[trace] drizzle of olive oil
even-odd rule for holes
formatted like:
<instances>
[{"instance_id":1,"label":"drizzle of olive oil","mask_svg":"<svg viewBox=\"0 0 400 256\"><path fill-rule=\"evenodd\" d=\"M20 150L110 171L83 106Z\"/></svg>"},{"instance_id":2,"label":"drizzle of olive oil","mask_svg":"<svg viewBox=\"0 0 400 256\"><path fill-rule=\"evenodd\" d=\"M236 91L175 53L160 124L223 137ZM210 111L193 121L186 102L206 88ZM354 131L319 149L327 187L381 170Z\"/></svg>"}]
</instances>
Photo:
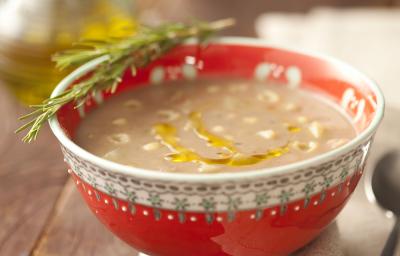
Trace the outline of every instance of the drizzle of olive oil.
<instances>
[{"instance_id":1,"label":"drizzle of olive oil","mask_svg":"<svg viewBox=\"0 0 400 256\"><path fill-rule=\"evenodd\" d=\"M189 116L192 127L199 138L207 141L208 145L215 147L227 149L231 153L230 155L220 154L222 158L207 158L202 156L196 152L181 145L177 136L177 129L172 125L164 123L154 125L153 131L157 139L164 145L170 149L172 153L167 155L166 159L172 162L180 163L185 162L193 162L214 165L216 164L230 166L240 166L253 165L265 160L279 157L289 152L289 144L269 150L262 154L245 155L245 154L239 152L234 146L234 142L219 137L207 131L202 122L201 113L197 112L192 112Z\"/></svg>"},{"instance_id":2,"label":"drizzle of olive oil","mask_svg":"<svg viewBox=\"0 0 400 256\"><path fill-rule=\"evenodd\" d=\"M189 119L192 127L199 138L206 140L208 145L213 147L222 148L226 149L227 150L232 153L237 151L232 141L222 138L211 133L206 129L202 121L202 114L199 112L191 112L189 115Z\"/></svg>"}]
</instances>

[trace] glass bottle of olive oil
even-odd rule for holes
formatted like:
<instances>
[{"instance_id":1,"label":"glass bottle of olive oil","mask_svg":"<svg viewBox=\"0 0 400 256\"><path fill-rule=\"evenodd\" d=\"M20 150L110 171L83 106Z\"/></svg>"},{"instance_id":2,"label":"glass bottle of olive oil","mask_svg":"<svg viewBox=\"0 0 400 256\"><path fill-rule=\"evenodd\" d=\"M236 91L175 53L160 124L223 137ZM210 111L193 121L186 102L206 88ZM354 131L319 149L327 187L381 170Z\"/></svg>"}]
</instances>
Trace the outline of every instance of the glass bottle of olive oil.
<instances>
[{"instance_id":1,"label":"glass bottle of olive oil","mask_svg":"<svg viewBox=\"0 0 400 256\"><path fill-rule=\"evenodd\" d=\"M2 83L9 87L19 100L26 104L33 104L38 103L49 96L54 87L70 70L58 71L51 59L51 55L58 51L71 47L73 43L83 38L100 39L109 36L119 37L134 33L136 24L134 0L42 0L38 1L26 0L2 0L0 4L0 79Z\"/></svg>"}]
</instances>

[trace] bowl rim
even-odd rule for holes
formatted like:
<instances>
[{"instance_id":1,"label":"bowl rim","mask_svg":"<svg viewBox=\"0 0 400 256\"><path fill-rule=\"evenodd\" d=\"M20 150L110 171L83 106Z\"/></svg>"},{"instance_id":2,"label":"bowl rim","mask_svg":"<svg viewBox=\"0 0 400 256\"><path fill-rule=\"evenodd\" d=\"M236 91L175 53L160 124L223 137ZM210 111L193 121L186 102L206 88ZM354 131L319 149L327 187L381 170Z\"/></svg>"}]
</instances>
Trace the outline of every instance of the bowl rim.
<instances>
[{"instance_id":1,"label":"bowl rim","mask_svg":"<svg viewBox=\"0 0 400 256\"><path fill-rule=\"evenodd\" d=\"M335 149L313 157L300 161L285 165L268 168L262 168L249 171L233 173L234 172L212 173L173 173L128 166L104 159L89 152L74 143L65 133L59 122L56 115L49 120L51 130L62 145L87 161L91 162L107 171L144 179L151 180L193 183L205 182L206 183L216 183L226 181L235 181L257 179L268 176L273 176L291 173L297 171L313 166L319 165L352 150L372 136L377 129L379 124L383 118L385 103L382 91L374 81L350 65L333 57L311 51L289 47L285 47L274 45L263 39L244 37L219 37L211 40L210 43L224 45L239 45L253 47L258 47L273 48L279 50L288 51L319 59L336 65L340 65L353 75L361 78L373 92L376 96L377 101L376 108L376 113L368 127L349 142ZM102 56L91 61L79 67L63 79L52 92L51 97L55 97L61 93L72 83L79 77L96 68L96 66L108 59L108 56ZM198 42L195 40L189 40L183 45L192 45Z\"/></svg>"}]
</instances>

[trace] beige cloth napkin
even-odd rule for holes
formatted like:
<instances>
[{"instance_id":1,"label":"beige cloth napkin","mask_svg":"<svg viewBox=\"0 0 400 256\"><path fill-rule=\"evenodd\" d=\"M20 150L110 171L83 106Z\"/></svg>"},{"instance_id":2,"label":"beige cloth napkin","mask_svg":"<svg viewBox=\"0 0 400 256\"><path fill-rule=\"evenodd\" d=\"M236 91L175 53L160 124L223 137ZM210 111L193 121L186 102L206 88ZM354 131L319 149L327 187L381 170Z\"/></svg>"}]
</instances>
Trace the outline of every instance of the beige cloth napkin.
<instances>
[{"instance_id":1,"label":"beige cloth napkin","mask_svg":"<svg viewBox=\"0 0 400 256\"><path fill-rule=\"evenodd\" d=\"M320 236L308 245L297 252L292 256L344 256L345 254L339 239L339 232L338 227L336 223L332 223Z\"/></svg>"},{"instance_id":2,"label":"beige cloth napkin","mask_svg":"<svg viewBox=\"0 0 400 256\"><path fill-rule=\"evenodd\" d=\"M297 14L275 13L260 15L255 24L258 35L280 45L285 45L319 51L347 61L379 82L390 105L400 108L400 88L397 84L399 80L400 54L400 9L342 9L318 8L306 14Z\"/></svg>"},{"instance_id":3,"label":"beige cloth napkin","mask_svg":"<svg viewBox=\"0 0 400 256\"><path fill-rule=\"evenodd\" d=\"M338 229L336 223L332 223L320 236L311 243L297 252L291 256L345 256L339 242L339 240L335 238L338 237ZM143 253L139 253L138 256L150 256Z\"/></svg>"},{"instance_id":4,"label":"beige cloth napkin","mask_svg":"<svg viewBox=\"0 0 400 256\"><path fill-rule=\"evenodd\" d=\"M274 44L319 51L336 57L350 63L376 80L380 85L385 95L388 105L392 107L400 108L400 79L399 75L400 67L400 9L348 9L342 10L326 8L319 8L305 14L269 13L259 17L255 24L258 35ZM337 255L375 256L379 254L393 224L393 219L385 217L385 213L375 205L368 201L365 191L365 174L350 201L338 217L335 226L331 227L316 240L296 255L330 256ZM385 119L379 130L374 143L367 167L366 175L370 173L376 161L383 153L391 148L400 148L400 139L398 135L398 130L400 126L400 111L387 111ZM400 255L400 249L396 255Z\"/></svg>"}]
</instances>

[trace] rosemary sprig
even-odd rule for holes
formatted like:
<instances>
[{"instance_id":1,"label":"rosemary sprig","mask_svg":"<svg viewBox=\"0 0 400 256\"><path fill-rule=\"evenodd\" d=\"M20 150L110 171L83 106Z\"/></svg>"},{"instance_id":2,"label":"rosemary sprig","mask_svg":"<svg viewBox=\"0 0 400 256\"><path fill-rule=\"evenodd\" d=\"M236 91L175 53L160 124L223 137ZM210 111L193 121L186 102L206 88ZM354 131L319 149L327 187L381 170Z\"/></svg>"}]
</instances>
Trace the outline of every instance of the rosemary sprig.
<instances>
[{"instance_id":1,"label":"rosemary sprig","mask_svg":"<svg viewBox=\"0 0 400 256\"><path fill-rule=\"evenodd\" d=\"M85 40L76 44L76 48L55 54L53 58L58 68L63 69L72 66L80 65L99 57L105 57L107 60L98 66L88 79L78 83L66 90L61 94L55 97L44 100L41 104L30 106L36 110L18 119L22 120L31 119L15 131L17 133L29 128L29 130L22 140L29 143L36 139L43 125L64 105L71 102L75 102L76 108L85 103L89 95L104 91L109 91L114 92L121 81L121 77L125 71L129 68L134 76L137 69L145 66L187 39L192 37L196 37L202 42L217 31L233 25L234 19L224 19L212 22L196 22L189 25L181 23L172 23L153 28L143 26L139 27L137 32L132 37L124 38L110 38L103 40Z\"/></svg>"}]
</instances>

